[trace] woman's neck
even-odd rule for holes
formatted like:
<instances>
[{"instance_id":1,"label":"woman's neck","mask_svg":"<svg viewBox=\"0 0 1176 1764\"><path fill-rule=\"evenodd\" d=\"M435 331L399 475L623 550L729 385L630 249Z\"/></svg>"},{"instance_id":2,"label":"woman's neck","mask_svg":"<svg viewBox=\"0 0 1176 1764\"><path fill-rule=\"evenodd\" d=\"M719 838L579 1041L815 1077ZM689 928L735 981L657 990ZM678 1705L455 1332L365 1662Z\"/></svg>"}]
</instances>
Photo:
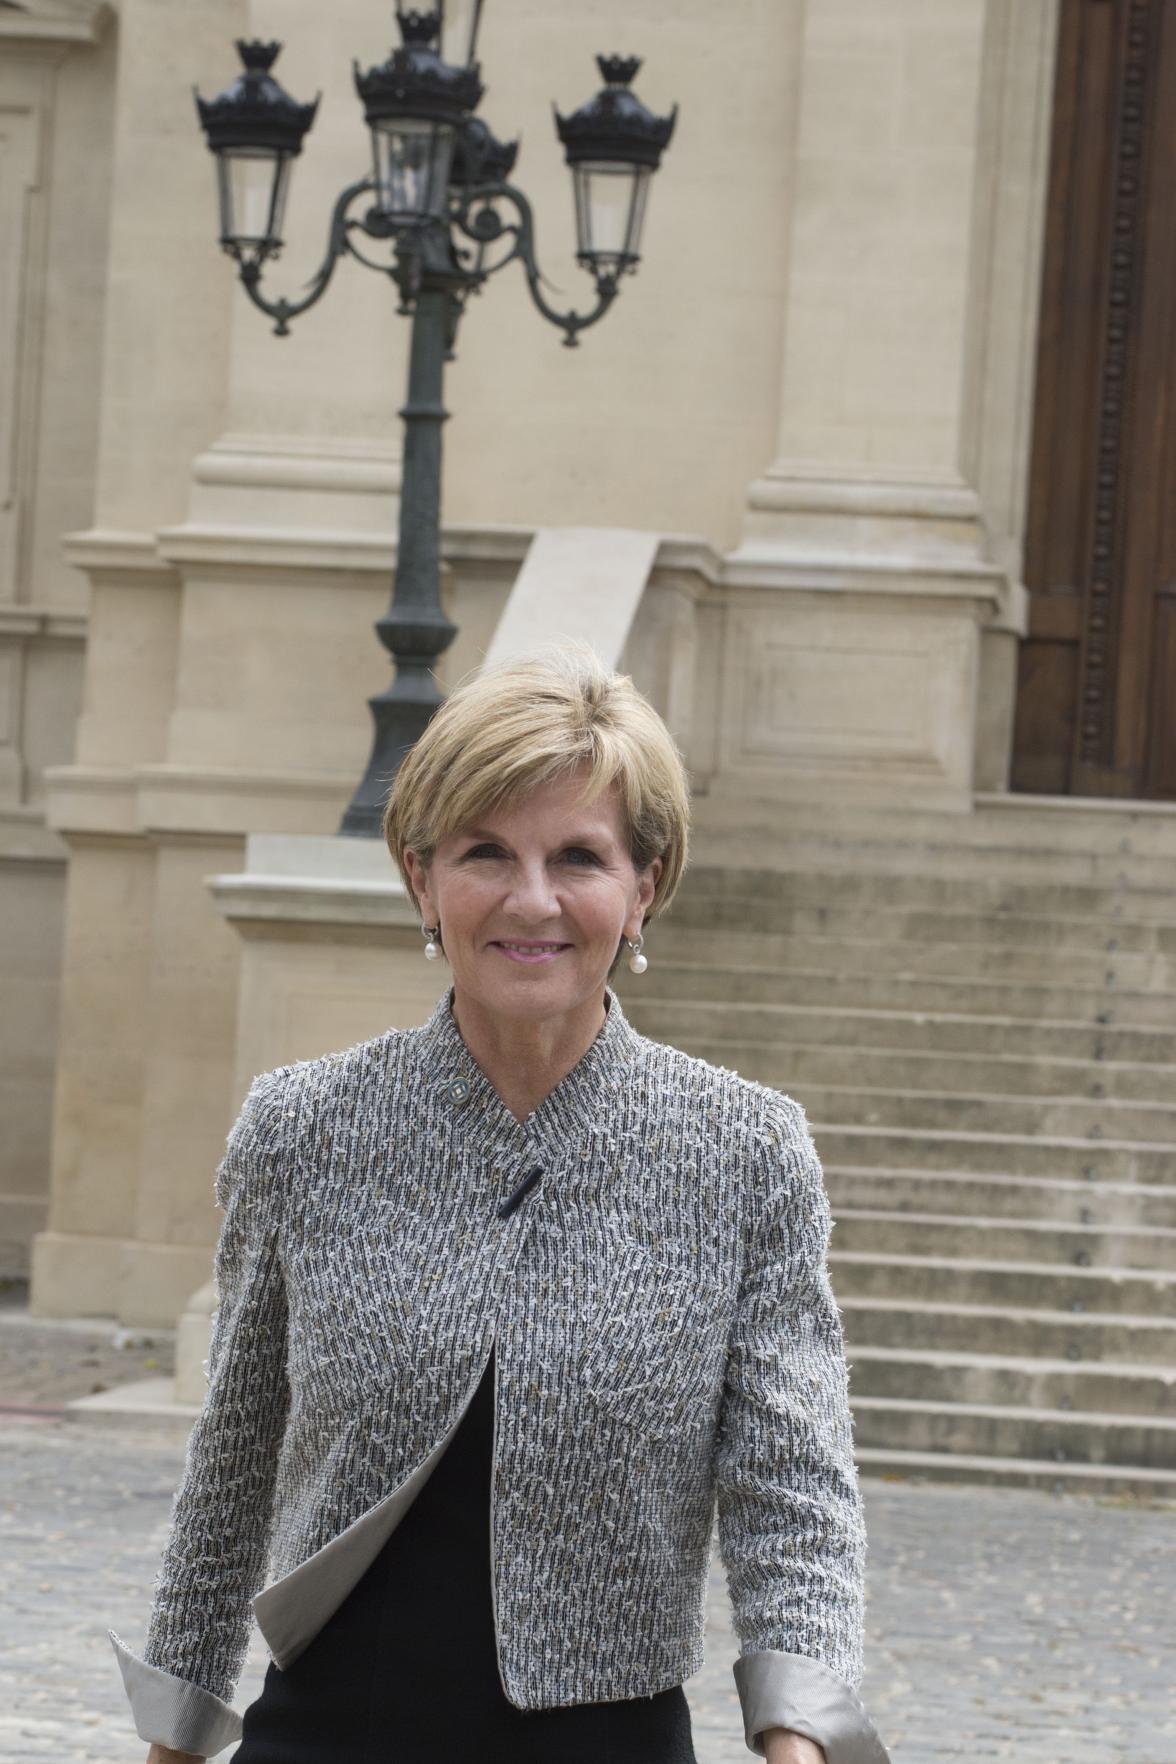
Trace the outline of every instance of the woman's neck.
<instances>
[{"instance_id":1,"label":"woman's neck","mask_svg":"<svg viewBox=\"0 0 1176 1764\"><path fill-rule=\"evenodd\" d=\"M487 1011L481 1004L462 995L455 986L451 1013L467 1048L511 1114L522 1123L578 1064L600 1033L608 1015L604 995L555 1018L527 1019Z\"/></svg>"}]
</instances>

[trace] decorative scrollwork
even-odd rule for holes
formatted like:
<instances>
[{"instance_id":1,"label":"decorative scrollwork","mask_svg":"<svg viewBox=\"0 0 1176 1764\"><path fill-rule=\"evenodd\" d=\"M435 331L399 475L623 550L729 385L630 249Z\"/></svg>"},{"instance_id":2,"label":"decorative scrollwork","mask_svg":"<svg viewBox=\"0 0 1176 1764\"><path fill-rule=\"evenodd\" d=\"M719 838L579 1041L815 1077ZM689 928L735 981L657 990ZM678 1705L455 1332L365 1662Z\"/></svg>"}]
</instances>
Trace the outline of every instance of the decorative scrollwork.
<instances>
[{"instance_id":1,"label":"decorative scrollwork","mask_svg":"<svg viewBox=\"0 0 1176 1764\"><path fill-rule=\"evenodd\" d=\"M536 258L534 215L527 197L516 187L504 182L454 194L450 210L450 224L479 247L469 277L475 286L517 259L522 263L532 301L542 315L564 332L564 345L577 347L579 332L598 322L615 299L618 290L616 278L599 273L595 277L597 302L587 313L557 310L545 298L540 287L544 279ZM509 238L509 248L491 264L486 257L487 246ZM517 218L505 218L496 204L508 204Z\"/></svg>"},{"instance_id":2,"label":"decorative scrollwork","mask_svg":"<svg viewBox=\"0 0 1176 1764\"><path fill-rule=\"evenodd\" d=\"M386 266L373 264L356 249L351 239L352 228L372 232L366 220L348 219L348 210L360 195L376 188L372 178L364 178L345 188L338 198L331 216L326 254L320 268L308 283L309 293L300 300L292 301L281 298L271 301L262 294L260 284L263 266L262 262L239 260L240 278L250 298L262 311L275 320L274 333L280 336L289 335L289 321L305 311L321 297L330 281L339 258L348 253L369 265L383 270Z\"/></svg>"},{"instance_id":3,"label":"decorative scrollwork","mask_svg":"<svg viewBox=\"0 0 1176 1764\"><path fill-rule=\"evenodd\" d=\"M290 321L313 305L324 294L340 258L345 255L396 280L401 294L401 311L409 311L424 274L444 283L453 296L459 313L468 295L477 292L489 277L516 260L521 263L533 303L545 318L563 332L565 346L577 347L579 333L599 321L615 299L618 289L617 277L595 272L596 304L586 312L560 311L543 296L543 277L536 258L534 216L525 194L505 182L452 192L447 227L442 222L420 230L419 238L404 239L373 207L360 217L348 213L360 196L376 188L370 177L348 186L337 200L331 219L326 254L303 299L267 299L261 290L262 262L239 260L240 279L253 303L274 320L275 335L289 335ZM358 235L397 242L394 263L382 263L368 256L355 241ZM453 239L454 232L472 241L474 251L462 250Z\"/></svg>"}]
</instances>

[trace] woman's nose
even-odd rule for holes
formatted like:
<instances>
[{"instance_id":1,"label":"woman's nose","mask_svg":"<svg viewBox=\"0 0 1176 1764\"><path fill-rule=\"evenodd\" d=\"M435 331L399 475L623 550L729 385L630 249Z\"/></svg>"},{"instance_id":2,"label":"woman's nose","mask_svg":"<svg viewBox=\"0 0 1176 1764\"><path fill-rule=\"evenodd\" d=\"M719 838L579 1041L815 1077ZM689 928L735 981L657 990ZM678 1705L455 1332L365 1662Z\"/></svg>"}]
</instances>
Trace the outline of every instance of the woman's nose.
<instances>
[{"instance_id":1,"label":"woman's nose","mask_svg":"<svg viewBox=\"0 0 1176 1764\"><path fill-rule=\"evenodd\" d=\"M556 916L560 912L559 902L549 872L543 863L532 865L520 865L515 868L505 905L506 910L526 919L541 919Z\"/></svg>"}]
</instances>

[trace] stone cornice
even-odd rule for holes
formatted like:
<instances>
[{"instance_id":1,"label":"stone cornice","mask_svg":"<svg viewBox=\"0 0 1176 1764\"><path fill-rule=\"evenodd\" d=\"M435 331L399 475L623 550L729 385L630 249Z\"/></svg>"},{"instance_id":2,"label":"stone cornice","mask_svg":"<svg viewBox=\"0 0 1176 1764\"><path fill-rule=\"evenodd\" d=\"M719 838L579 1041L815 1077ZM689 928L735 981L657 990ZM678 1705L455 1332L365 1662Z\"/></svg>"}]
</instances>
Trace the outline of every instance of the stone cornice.
<instances>
[{"instance_id":1,"label":"stone cornice","mask_svg":"<svg viewBox=\"0 0 1176 1764\"><path fill-rule=\"evenodd\" d=\"M58 866L68 858L68 846L58 833L45 824L44 810L39 805L21 804L0 804L0 863L18 863Z\"/></svg>"},{"instance_id":2,"label":"stone cornice","mask_svg":"<svg viewBox=\"0 0 1176 1764\"><path fill-rule=\"evenodd\" d=\"M981 562L941 560L935 562L915 556L866 556L795 552L782 546L745 545L724 561L721 580L726 589L776 590L893 595L923 601L929 598L989 601L994 607L1003 603L1008 579L999 567Z\"/></svg>"},{"instance_id":3,"label":"stone cornice","mask_svg":"<svg viewBox=\"0 0 1176 1764\"><path fill-rule=\"evenodd\" d=\"M223 566L232 570L244 565L264 569L296 569L389 572L395 562L396 546L392 535L374 536L352 530L316 529L281 530L220 525L201 526L190 523L160 530L157 536L158 555L171 565Z\"/></svg>"},{"instance_id":4,"label":"stone cornice","mask_svg":"<svg viewBox=\"0 0 1176 1764\"><path fill-rule=\"evenodd\" d=\"M38 638L47 640L80 642L86 639L89 623L88 614L83 610L71 610L37 603L11 603L0 605L0 638Z\"/></svg>"},{"instance_id":5,"label":"stone cornice","mask_svg":"<svg viewBox=\"0 0 1176 1764\"><path fill-rule=\"evenodd\" d=\"M96 43L104 26L117 9L106 0L14 0L7 0L0 7L0 40L48 43Z\"/></svg>"},{"instance_id":6,"label":"stone cornice","mask_svg":"<svg viewBox=\"0 0 1176 1764\"><path fill-rule=\"evenodd\" d=\"M395 537L348 530L233 526L187 522L152 532L97 528L65 535L62 543L67 561L96 580L105 578L148 586L176 584L180 567L186 564L320 569L329 568L387 573L396 561ZM442 533L442 560L452 563L473 562L517 570L536 534L530 527L487 524L475 526L447 526ZM659 539L653 571L696 574L708 586L718 585L724 576L724 558L705 540L694 535L664 534Z\"/></svg>"},{"instance_id":7,"label":"stone cornice","mask_svg":"<svg viewBox=\"0 0 1176 1764\"><path fill-rule=\"evenodd\" d=\"M274 924L304 924L345 930L371 926L407 928L417 933L420 919L382 839L267 835L251 834L247 840L245 870L205 878L218 909L246 935L267 935Z\"/></svg>"},{"instance_id":8,"label":"stone cornice","mask_svg":"<svg viewBox=\"0 0 1176 1764\"><path fill-rule=\"evenodd\" d=\"M141 837L156 833L207 840L269 829L284 832L300 820L309 834L336 823L354 787L354 779L327 774L233 771L223 768L191 768L159 763L125 766L103 766L83 763L46 767L47 823L66 836Z\"/></svg>"},{"instance_id":9,"label":"stone cornice","mask_svg":"<svg viewBox=\"0 0 1176 1764\"><path fill-rule=\"evenodd\" d=\"M174 584L177 578L174 569L161 557L155 536L148 532L95 528L63 535L62 546L66 561L96 582L105 579L117 580L119 584L149 587Z\"/></svg>"},{"instance_id":10,"label":"stone cornice","mask_svg":"<svg viewBox=\"0 0 1176 1764\"><path fill-rule=\"evenodd\" d=\"M399 446L368 440L257 436L228 433L192 462L194 484L274 489L355 491L393 496L400 490L401 460Z\"/></svg>"}]
</instances>

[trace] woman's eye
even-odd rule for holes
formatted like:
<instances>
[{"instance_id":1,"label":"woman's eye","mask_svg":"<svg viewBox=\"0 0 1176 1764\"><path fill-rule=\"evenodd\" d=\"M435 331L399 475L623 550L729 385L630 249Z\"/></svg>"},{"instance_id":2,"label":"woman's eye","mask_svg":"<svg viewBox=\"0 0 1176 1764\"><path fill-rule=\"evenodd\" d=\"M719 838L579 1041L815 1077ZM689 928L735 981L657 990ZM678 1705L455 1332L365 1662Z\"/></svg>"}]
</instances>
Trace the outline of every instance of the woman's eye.
<instances>
[{"instance_id":1,"label":"woman's eye","mask_svg":"<svg viewBox=\"0 0 1176 1764\"><path fill-rule=\"evenodd\" d=\"M590 864L595 864L599 861L596 854L586 848L569 848L565 855L578 863L585 861Z\"/></svg>"},{"instance_id":2,"label":"woman's eye","mask_svg":"<svg viewBox=\"0 0 1176 1764\"><path fill-rule=\"evenodd\" d=\"M468 850L466 854L467 858L496 857L501 855L501 849L489 842L484 842Z\"/></svg>"}]
</instances>

